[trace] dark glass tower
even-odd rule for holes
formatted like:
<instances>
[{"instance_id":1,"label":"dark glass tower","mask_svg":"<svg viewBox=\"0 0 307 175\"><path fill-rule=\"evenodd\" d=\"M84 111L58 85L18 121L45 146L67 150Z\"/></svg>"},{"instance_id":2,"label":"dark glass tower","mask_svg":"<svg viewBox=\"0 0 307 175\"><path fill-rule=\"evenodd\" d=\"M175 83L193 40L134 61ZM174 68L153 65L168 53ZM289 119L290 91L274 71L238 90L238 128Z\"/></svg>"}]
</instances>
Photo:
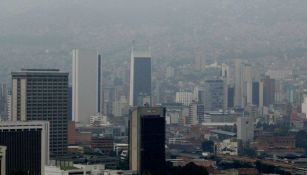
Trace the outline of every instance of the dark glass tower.
<instances>
[{"instance_id":1,"label":"dark glass tower","mask_svg":"<svg viewBox=\"0 0 307 175\"><path fill-rule=\"evenodd\" d=\"M6 148L6 157L5 163L6 175L28 174L35 175L40 175L44 174L44 166L48 164L49 160L49 152L48 148L49 138L49 122L38 122L0 122L0 145L4 145Z\"/></svg>"},{"instance_id":2,"label":"dark glass tower","mask_svg":"<svg viewBox=\"0 0 307 175\"><path fill-rule=\"evenodd\" d=\"M149 52L137 52L132 50L131 57L130 79L130 106L142 106L147 103L151 105L151 56Z\"/></svg>"},{"instance_id":3,"label":"dark glass tower","mask_svg":"<svg viewBox=\"0 0 307 175\"><path fill-rule=\"evenodd\" d=\"M260 98L259 95L260 87L260 83L258 81L254 81L256 82L253 82L252 89L252 103L253 105L257 105L258 107L260 99L258 98Z\"/></svg>"},{"instance_id":4,"label":"dark glass tower","mask_svg":"<svg viewBox=\"0 0 307 175\"><path fill-rule=\"evenodd\" d=\"M160 174L164 174L165 166L165 108L159 107L139 107L132 111L130 118L129 127L129 147L130 169L136 171L140 174L147 172L153 175Z\"/></svg>"},{"instance_id":5,"label":"dark glass tower","mask_svg":"<svg viewBox=\"0 0 307 175\"><path fill-rule=\"evenodd\" d=\"M25 69L21 71L12 73L12 117L13 121L21 120L22 121L28 121L41 120L50 122L50 155L54 157L66 154L67 144L68 110L68 73L62 72L56 69Z\"/></svg>"}]
</instances>

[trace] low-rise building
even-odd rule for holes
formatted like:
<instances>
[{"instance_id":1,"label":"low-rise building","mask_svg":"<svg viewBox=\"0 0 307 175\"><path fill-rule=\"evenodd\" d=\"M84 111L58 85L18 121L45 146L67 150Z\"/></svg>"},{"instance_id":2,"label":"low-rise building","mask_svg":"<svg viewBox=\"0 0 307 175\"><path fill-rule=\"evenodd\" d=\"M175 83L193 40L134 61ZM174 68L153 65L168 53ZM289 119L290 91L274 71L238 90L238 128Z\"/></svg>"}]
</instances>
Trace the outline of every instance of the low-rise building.
<instances>
[{"instance_id":1,"label":"low-rise building","mask_svg":"<svg viewBox=\"0 0 307 175\"><path fill-rule=\"evenodd\" d=\"M217 144L216 145L216 150L217 154L234 155L238 155L238 142L230 139L227 139Z\"/></svg>"}]
</instances>

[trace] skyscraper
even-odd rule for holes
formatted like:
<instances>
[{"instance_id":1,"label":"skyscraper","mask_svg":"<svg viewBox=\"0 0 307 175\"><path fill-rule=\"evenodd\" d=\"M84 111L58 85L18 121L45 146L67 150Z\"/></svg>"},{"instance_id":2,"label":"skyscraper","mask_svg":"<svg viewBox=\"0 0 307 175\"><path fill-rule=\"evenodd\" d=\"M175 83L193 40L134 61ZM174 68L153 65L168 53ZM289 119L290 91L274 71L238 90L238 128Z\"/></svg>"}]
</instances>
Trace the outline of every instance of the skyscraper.
<instances>
[{"instance_id":1,"label":"skyscraper","mask_svg":"<svg viewBox=\"0 0 307 175\"><path fill-rule=\"evenodd\" d=\"M5 122L0 122L0 145L6 146L6 157L5 155L6 162L0 162L5 163L6 175L17 174L15 173L19 172L19 174L44 175L44 166L49 164L49 123L43 121L21 122L14 122L9 121ZM1 158L1 152L0 155Z\"/></svg>"},{"instance_id":2,"label":"skyscraper","mask_svg":"<svg viewBox=\"0 0 307 175\"><path fill-rule=\"evenodd\" d=\"M18 72L12 72L12 120L15 121L19 120L24 121L42 120L50 122L50 152L52 156L62 155L66 153L67 145L68 108L68 73L59 71L58 69L23 69Z\"/></svg>"},{"instance_id":3,"label":"skyscraper","mask_svg":"<svg viewBox=\"0 0 307 175\"><path fill-rule=\"evenodd\" d=\"M189 106L189 115L187 119L187 124L195 125L200 123L201 124L204 120L204 104L202 103L196 102L192 102Z\"/></svg>"},{"instance_id":4,"label":"skyscraper","mask_svg":"<svg viewBox=\"0 0 307 175\"><path fill-rule=\"evenodd\" d=\"M1 85L0 83L0 121L7 120L8 116L7 101L8 93L6 84L2 83Z\"/></svg>"},{"instance_id":5,"label":"skyscraper","mask_svg":"<svg viewBox=\"0 0 307 175\"><path fill-rule=\"evenodd\" d=\"M130 117L129 126L129 151L130 165L130 169L139 173L137 174L143 174L144 172L148 172L152 174L158 174L156 173L165 174L163 172L165 168L165 119L166 109L162 107L138 107L133 110Z\"/></svg>"},{"instance_id":6,"label":"skyscraper","mask_svg":"<svg viewBox=\"0 0 307 175\"><path fill-rule=\"evenodd\" d=\"M261 81L255 81L253 82L252 91L252 104L258 106L258 107L262 107L263 105L263 82Z\"/></svg>"},{"instance_id":7,"label":"skyscraper","mask_svg":"<svg viewBox=\"0 0 307 175\"><path fill-rule=\"evenodd\" d=\"M90 116L94 115L98 113L102 113L102 92L101 81L102 77L101 72L101 55L95 51L74 49L72 52L73 57L72 58L73 62L72 75L72 80L73 78L72 85L73 102L72 111L73 109L72 116L73 120L82 124L89 124Z\"/></svg>"},{"instance_id":8,"label":"skyscraper","mask_svg":"<svg viewBox=\"0 0 307 175\"><path fill-rule=\"evenodd\" d=\"M131 63L130 72L130 96L129 105L132 106L142 106L147 103L151 105L151 55L149 51L134 51L134 49L132 49L131 54L131 60L130 65Z\"/></svg>"},{"instance_id":9,"label":"skyscraper","mask_svg":"<svg viewBox=\"0 0 307 175\"><path fill-rule=\"evenodd\" d=\"M269 76L265 76L265 77L263 81L263 105L267 107L271 106L269 105L275 104L275 79L271 79Z\"/></svg>"},{"instance_id":10,"label":"skyscraper","mask_svg":"<svg viewBox=\"0 0 307 175\"><path fill-rule=\"evenodd\" d=\"M227 96L228 90L225 81L226 80L207 80L205 83L205 89L204 87L205 93L205 101L204 106L206 111L211 111L226 110L227 108L227 102L228 94Z\"/></svg>"},{"instance_id":11,"label":"skyscraper","mask_svg":"<svg viewBox=\"0 0 307 175\"><path fill-rule=\"evenodd\" d=\"M235 63L235 106L244 108L246 104L252 104L252 69L251 65L247 63L240 60L236 60Z\"/></svg>"}]
</instances>

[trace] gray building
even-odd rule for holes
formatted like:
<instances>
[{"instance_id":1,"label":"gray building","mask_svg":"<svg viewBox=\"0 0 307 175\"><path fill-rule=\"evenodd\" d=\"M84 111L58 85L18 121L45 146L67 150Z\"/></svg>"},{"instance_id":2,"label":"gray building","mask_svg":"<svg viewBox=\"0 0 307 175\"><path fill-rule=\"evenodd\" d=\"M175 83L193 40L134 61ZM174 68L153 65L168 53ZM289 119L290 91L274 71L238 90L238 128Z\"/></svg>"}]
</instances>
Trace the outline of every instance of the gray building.
<instances>
[{"instance_id":1,"label":"gray building","mask_svg":"<svg viewBox=\"0 0 307 175\"><path fill-rule=\"evenodd\" d=\"M225 81L223 80L208 80L205 82L204 95L204 106L206 111L213 111L226 110L227 108L227 86Z\"/></svg>"},{"instance_id":2,"label":"gray building","mask_svg":"<svg viewBox=\"0 0 307 175\"><path fill-rule=\"evenodd\" d=\"M50 155L54 157L65 154L67 147L67 138L68 116L68 73L59 71L58 69L24 69L18 72L12 72L12 100L11 104L12 108L12 120L16 121L20 120L25 121L42 120L50 122Z\"/></svg>"},{"instance_id":3,"label":"gray building","mask_svg":"<svg viewBox=\"0 0 307 175\"><path fill-rule=\"evenodd\" d=\"M204 104L196 102L192 102L189 106L189 115L187 119L187 124L195 125L200 123L204 122Z\"/></svg>"},{"instance_id":4,"label":"gray building","mask_svg":"<svg viewBox=\"0 0 307 175\"><path fill-rule=\"evenodd\" d=\"M93 50L77 49L73 49L72 54L72 119L76 122L78 122L84 125L89 124L90 120L90 116L95 115L98 113L102 113L103 105L102 83L101 82L102 78L101 69L102 61L101 56L97 51Z\"/></svg>"},{"instance_id":5,"label":"gray building","mask_svg":"<svg viewBox=\"0 0 307 175\"><path fill-rule=\"evenodd\" d=\"M245 144L247 144L253 141L254 137L254 119L251 117L240 117L238 118L236 123L237 127L237 139L242 141Z\"/></svg>"},{"instance_id":6,"label":"gray building","mask_svg":"<svg viewBox=\"0 0 307 175\"><path fill-rule=\"evenodd\" d=\"M129 105L132 106L142 106L146 103L152 104L151 103L151 56L150 52L146 52L134 51L132 48L131 56L130 81L130 96Z\"/></svg>"},{"instance_id":7,"label":"gray building","mask_svg":"<svg viewBox=\"0 0 307 175\"><path fill-rule=\"evenodd\" d=\"M7 87L5 83L1 83L3 84L0 84L0 121L3 120L1 121L7 120L8 116L7 102L8 92Z\"/></svg>"}]
</instances>

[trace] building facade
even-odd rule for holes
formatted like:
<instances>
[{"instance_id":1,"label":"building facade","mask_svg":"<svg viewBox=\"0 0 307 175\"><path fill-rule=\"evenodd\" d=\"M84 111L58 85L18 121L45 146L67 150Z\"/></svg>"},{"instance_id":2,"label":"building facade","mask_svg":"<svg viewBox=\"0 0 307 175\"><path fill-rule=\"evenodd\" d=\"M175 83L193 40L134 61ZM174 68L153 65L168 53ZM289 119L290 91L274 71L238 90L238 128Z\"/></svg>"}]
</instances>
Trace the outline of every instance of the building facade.
<instances>
[{"instance_id":1,"label":"building facade","mask_svg":"<svg viewBox=\"0 0 307 175\"><path fill-rule=\"evenodd\" d=\"M5 175L6 173L6 151L7 147L5 146L0 146L0 173L1 175Z\"/></svg>"},{"instance_id":2,"label":"building facade","mask_svg":"<svg viewBox=\"0 0 307 175\"><path fill-rule=\"evenodd\" d=\"M228 95L227 96L228 90L224 80L207 80L205 83L205 99L204 97L205 101L204 106L206 111L213 111L226 110L228 105L227 106L228 99L227 101Z\"/></svg>"},{"instance_id":3,"label":"building facade","mask_svg":"<svg viewBox=\"0 0 307 175\"><path fill-rule=\"evenodd\" d=\"M246 104L252 104L252 80L253 76L252 69L251 65L244 61L238 59L238 60L235 61L235 99L234 97L235 106L238 107L244 108Z\"/></svg>"},{"instance_id":4,"label":"building facade","mask_svg":"<svg viewBox=\"0 0 307 175\"><path fill-rule=\"evenodd\" d=\"M240 140L244 143L249 143L253 141L254 139L254 119L251 117L240 117L238 118L236 123L237 127L237 139Z\"/></svg>"},{"instance_id":5,"label":"building facade","mask_svg":"<svg viewBox=\"0 0 307 175\"><path fill-rule=\"evenodd\" d=\"M62 72L56 69L24 69L18 72L12 72L12 121L30 121L41 120L50 122L50 152L51 156L56 156L66 154L67 144L68 111L68 73Z\"/></svg>"},{"instance_id":6,"label":"building facade","mask_svg":"<svg viewBox=\"0 0 307 175\"><path fill-rule=\"evenodd\" d=\"M165 171L165 119L166 109L162 107L138 107L132 111L130 118L129 125L129 158L130 170L137 171L139 175L146 172L154 174L160 173L161 174L165 174L164 169Z\"/></svg>"},{"instance_id":7,"label":"building facade","mask_svg":"<svg viewBox=\"0 0 307 175\"><path fill-rule=\"evenodd\" d=\"M148 51L141 52L139 51L134 51L133 48L131 53L130 72L130 96L129 105L132 106L142 106L147 103L147 104L151 104L151 92L152 88L151 81L151 53Z\"/></svg>"},{"instance_id":8,"label":"building facade","mask_svg":"<svg viewBox=\"0 0 307 175\"><path fill-rule=\"evenodd\" d=\"M72 52L73 57L72 58L72 62L73 66L72 71L72 98L73 103L72 108L72 117L74 121L83 124L89 124L91 115L95 115L97 113L102 113L103 99L101 79L102 79L101 68L101 55L96 51L88 50L74 49Z\"/></svg>"},{"instance_id":9,"label":"building facade","mask_svg":"<svg viewBox=\"0 0 307 175\"><path fill-rule=\"evenodd\" d=\"M177 103L181 103L186 106L188 106L192 103L193 99L193 97L194 97L192 92L184 91L179 91L181 92L176 92L176 98L175 102Z\"/></svg>"},{"instance_id":10,"label":"building facade","mask_svg":"<svg viewBox=\"0 0 307 175\"><path fill-rule=\"evenodd\" d=\"M0 84L0 122L1 120L3 121L8 119L8 115L7 102L8 93L7 86L5 83L1 83L3 84Z\"/></svg>"},{"instance_id":11,"label":"building facade","mask_svg":"<svg viewBox=\"0 0 307 175\"><path fill-rule=\"evenodd\" d=\"M203 122L204 120L204 116L205 112L204 111L204 104L196 102L194 102L189 105L189 115L187 120L187 124L195 125Z\"/></svg>"},{"instance_id":12,"label":"building facade","mask_svg":"<svg viewBox=\"0 0 307 175\"><path fill-rule=\"evenodd\" d=\"M7 149L6 150L6 166L5 164L6 175L9 175L19 173L25 173L33 175L44 175L44 166L49 163L49 123L43 121L21 122L12 122L9 121L5 122L0 122L0 145L4 145Z\"/></svg>"},{"instance_id":13,"label":"building facade","mask_svg":"<svg viewBox=\"0 0 307 175\"><path fill-rule=\"evenodd\" d=\"M263 81L263 105L267 107L269 107L271 105L275 104L275 79L272 79L268 76L266 76Z\"/></svg>"}]
</instances>

